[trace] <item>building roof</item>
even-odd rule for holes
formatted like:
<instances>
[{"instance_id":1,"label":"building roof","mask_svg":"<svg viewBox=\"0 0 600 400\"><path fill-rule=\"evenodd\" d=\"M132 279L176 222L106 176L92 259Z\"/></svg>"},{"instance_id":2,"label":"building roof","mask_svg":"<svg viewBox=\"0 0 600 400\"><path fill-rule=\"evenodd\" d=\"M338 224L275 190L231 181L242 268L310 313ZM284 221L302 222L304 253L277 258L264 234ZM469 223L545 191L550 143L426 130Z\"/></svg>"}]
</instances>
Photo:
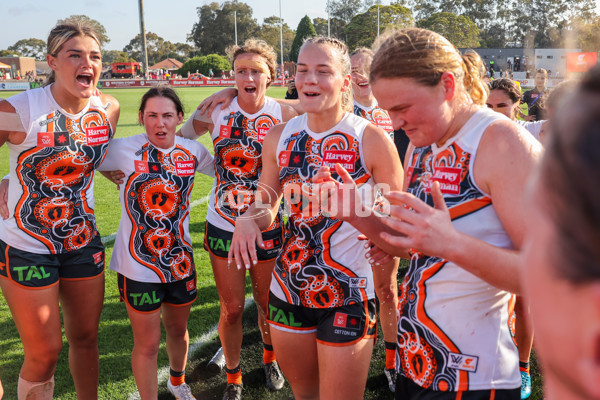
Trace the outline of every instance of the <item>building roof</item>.
<instances>
[{"instance_id":1,"label":"building roof","mask_svg":"<svg viewBox=\"0 0 600 400\"><path fill-rule=\"evenodd\" d=\"M155 70L160 69L171 70L180 69L183 64L179 61L173 58L168 58L156 64L149 67L149 70Z\"/></svg>"}]
</instances>

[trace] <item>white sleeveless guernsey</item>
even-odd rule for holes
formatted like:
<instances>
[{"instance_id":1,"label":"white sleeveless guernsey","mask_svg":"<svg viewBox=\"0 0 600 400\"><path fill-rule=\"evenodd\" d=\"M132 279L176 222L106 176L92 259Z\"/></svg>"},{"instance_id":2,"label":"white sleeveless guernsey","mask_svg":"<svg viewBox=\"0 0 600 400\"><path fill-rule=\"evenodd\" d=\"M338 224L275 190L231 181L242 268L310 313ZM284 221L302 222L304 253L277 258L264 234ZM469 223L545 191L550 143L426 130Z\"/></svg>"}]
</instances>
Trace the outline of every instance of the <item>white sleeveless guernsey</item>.
<instances>
[{"instance_id":1,"label":"white sleeveless guernsey","mask_svg":"<svg viewBox=\"0 0 600 400\"><path fill-rule=\"evenodd\" d=\"M392 122L387 111L381 108L376 104L374 106L368 107L363 106L354 100L354 114L361 117L366 119L373 124L383 129L391 135L389 136L393 136L393 130Z\"/></svg>"},{"instance_id":2,"label":"white sleeveless guernsey","mask_svg":"<svg viewBox=\"0 0 600 400\"><path fill-rule=\"evenodd\" d=\"M214 145L215 169L216 178L211 193L206 221L219 228L233 233L236 218L247 210L248 206L254 202L254 195L262 168L262 143L267 132L272 126L281 123L282 119L281 106L271 98L266 97L264 106L260 111L254 114L248 114L242 110L237 101L237 96L227 109L221 110L217 107L211 116L214 127L211 137ZM280 226L280 217L278 217L269 230Z\"/></svg>"},{"instance_id":3,"label":"white sleeveless guernsey","mask_svg":"<svg viewBox=\"0 0 600 400\"><path fill-rule=\"evenodd\" d=\"M176 136L174 146L168 149L153 147L145 133L129 137L114 139L110 144L106 158L97 170L102 171L120 170L125 174L124 183L119 186L119 195L121 207L121 217L110 264L111 269L131 279L142 282L167 283L178 281L186 278L194 272L194 261L189 226L190 198L196 172L203 172L211 176L213 172L213 158L207 149L197 141Z\"/></svg>"},{"instance_id":4,"label":"white sleeveless guernsey","mask_svg":"<svg viewBox=\"0 0 600 400\"><path fill-rule=\"evenodd\" d=\"M399 294L398 372L423 387L441 391L485 390L490 389L512 389L520 387L517 349L510 332L509 321L512 313L510 293L492 286L450 261L414 252ZM439 182L455 228L459 231L498 247L510 249L513 245L495 211L490 196L478 187L474 179L473 168L479 144L485 130L494 121L506 118L501 114L482 108L473 115L455 136L441 147L434 145L414 149L407 159L408 192L433 205L430 187L435 180Z\"/></svg>"},{"instance_id":5,"label":"white sleeveless guernsey","mask_svg":"<svg viewBox=\"0 0 600 400\"><path fill-rule=\"evenodd\" d=\"M53 97L49 86L23 92L7 99L20 116L26 131L25 141L18 145L8 143L10 154L10 179L8 204L10 219L0 221L0 239L18 249L39 254L60 254L84 247L98 234L94 213L93 179L94 171L104 158L109 140L114 134L104 106L98 96L92 96L83 110L77 114L69 114L57 104Z\"/></svg>"},{"instance_id":6,"label":"white sleeveless guernsey","mask_svg":"<svg viewBox=\"0 0 600 400\"><path fill-rule=\"evenodd\" d=\"M322 165L334 166L336 162L345 167L357 184L367 206L372 206L374 197L374 181L365 165L362 144L364 129L370 122L347 112L343 119L334 127L326 132L314 133L308 127L306 114L288 121L279 140L277 151L280 180L289 217L282 251L277 260L271 283L271 292L280 299L289 303L310 308L331 308L361 302L374 298L374 290L371 266L365 258L366 251L357 239L359 232L349 223L326 217L321 213L319 205L311 194L311 179ZM335 179L341 179L334 173Z\"/></svg>"}]
</instances>

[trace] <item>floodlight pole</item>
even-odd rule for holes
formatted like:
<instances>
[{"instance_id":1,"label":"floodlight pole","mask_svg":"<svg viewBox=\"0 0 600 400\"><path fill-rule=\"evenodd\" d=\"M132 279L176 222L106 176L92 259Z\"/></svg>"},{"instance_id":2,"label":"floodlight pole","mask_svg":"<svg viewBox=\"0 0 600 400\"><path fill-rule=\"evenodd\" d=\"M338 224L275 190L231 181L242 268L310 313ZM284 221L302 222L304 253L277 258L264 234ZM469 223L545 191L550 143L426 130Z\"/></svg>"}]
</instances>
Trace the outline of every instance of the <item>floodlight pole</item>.
<instances>
[{"instance_id":1,"label":"floodlight pole","mask_svg":"<svg viewBox=\"0 0 600 400\"><path fill-rule=\"evenodd\" d=\"M236 47L238 44L237 27L237 12L238 11L234 10L234 27L235 41Z\"/></svg>"},{"instance_id":2,"label":"floodlight pole","mask_svg":"<svg viewBox=\"0 0 600 400\"><path fill-rule=\"evenodd\" d=\"M144 17L143 8L143 0L139 0L139 9L140 29L140 33L144 58L143 64L144 68L143 67L144 76L147 80L148 76L148 62L147 45L145 31Z\"/></svg>"},{"instance_id":3,"label":"floodlight pole","mask_svg":"<svg viewBox=\"0 0 600 400\"><path fill-rule=\"evenodd\" d=\"M281 76L282 86L285 86L285 75L284 71L283 50L283 45L282 32L283 28L281 5L281 0L279 0L279 4L280 24L280 41L281 61Z\"/></svg>"},{"instance_id":4,"label":"floodlight pole","mask_svg":"<svg viewBox=\"0 0 600 400\"><path fill-rule=\"evenodd\" d=\"M328 37L331 37L330 30L330 5L329 0L327 0L327 5L328 21Z\"/></svg>"}]
</instances>

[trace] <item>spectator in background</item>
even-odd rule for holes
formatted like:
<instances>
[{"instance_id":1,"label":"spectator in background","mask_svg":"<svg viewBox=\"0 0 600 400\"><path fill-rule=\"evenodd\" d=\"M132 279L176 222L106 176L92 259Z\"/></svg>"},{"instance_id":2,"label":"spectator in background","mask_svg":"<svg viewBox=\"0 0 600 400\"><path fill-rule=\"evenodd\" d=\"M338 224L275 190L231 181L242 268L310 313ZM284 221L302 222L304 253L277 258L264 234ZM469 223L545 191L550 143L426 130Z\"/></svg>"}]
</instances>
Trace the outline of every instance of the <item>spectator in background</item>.
<instances>
[{"instance_id":1,"label":"spectator in background","mask_svg":"<svg viewBox=\"0 0 600 400\"><path fill-rule=\"evenodd\" d=\"M539 121L545 119L545 101L549 91L546 87L546 85L548 78L548 72L542 68L537 70L534 78L535 88L524 93L522 99L528 106L528 115L525 119L529 121Z\"/></svg>"},{"instance_id":2,"label":"spectator in background","mask_svg":"<svg viewBox=\"0 0 600 400\"><path fill-rule=\"evenodd\" d=\"M298 99L298 93L295 85L295 81L296 80L292 79L288 82L288 85L287 90L285 95L285 99Z\"/></svg>"}]
</instances>

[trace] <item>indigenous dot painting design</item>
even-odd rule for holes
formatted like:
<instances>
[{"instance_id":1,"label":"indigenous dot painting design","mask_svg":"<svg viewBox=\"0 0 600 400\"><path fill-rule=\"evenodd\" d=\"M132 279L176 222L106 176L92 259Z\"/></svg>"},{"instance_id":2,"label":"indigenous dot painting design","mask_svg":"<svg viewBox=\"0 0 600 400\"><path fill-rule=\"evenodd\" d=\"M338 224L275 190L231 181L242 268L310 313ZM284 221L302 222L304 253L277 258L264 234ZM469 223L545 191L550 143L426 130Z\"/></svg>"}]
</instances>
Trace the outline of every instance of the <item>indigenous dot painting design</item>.
<instances>
[{"instance_id":1,"label":"indigenous dot painting design","mask_svg":"<svg viewBox=\"0 0 600 400\"><path fill-rule=\"evenodd\" d=\"M245 212L254 201L254 195L262 167L261 155L262 151L262 142L267 131L273 126L282 121L268 114L262 114L253 119L249 118L242 113L238 111L230 114L220 121L221 125L216 124L216 129L226 131L213 139L215 155L216 189L215 202L215 209L220 216L234 225L237 217ZM280 226L280 216L278 216L273 224L269 229L274 229Z\"/></svg>"},{"instance_id":2,"label":"indigenous dot painting design","mask_svg":"<svg viewBox=\"0 0 600 400\"><path fill-rule=\"evenodd\" d=\"M365 290L351 285L349 280L356 277L355 273L333 258L330 251L329 239L342 225L341 221L323 216L316 198L312 194L312 186L311 179L323 163L324 154L337 151L352 154L353 170L350 174L359 186L369 180L370 176L363 166L360 151L360 141L354 134L343 132L333 132L317 139L308 134L304 129L286 137L278 158L285 152L304 155L286 166L279 165L279 175L286 207L289 213L289 217L282 252L276 263L273 277L283 289L289 303L310 308L328 308L362 302L368 298Z\"/></svg>"},{"instance_id":3,"label":"indigenous dot painting design","mask_svg":"<svg viewBox=\"0 0 600 400\"><path fill-rule=\"evenodd\" d=\"M400 363L399 372L423 387L441 391L450 391L465 390L469 388L469 377L467 372L450 367L451 353L462 353L446 334L428 315L425 308L427 281L439 272L447 262L439 258L431 257L415 252L412 256L409 269L401 286L399 296L398 351ZM480 192L469 172L470 154L454 143L434 156L431 147L416 148L407 163L408 191L433 207L433 201L429 191L434 180L439 182L452 219L459 218L491 205L491 199Z\"/></svg>"},{"instance_id":4,"label":"indigenous dot painting design","mask_svg":"<svg viewBox=\"0 0 600 400\"><path fill-rule=\"evenodd\" d=\"M44 126L40 132L54 133L57 139L52 145L34 147L20 154L18 160L17 174L23 193L17 202L15 213L17 225L23 232L44 244L52 254L56 254L74 250L84 247L98 234L93 211L87 191L91 187L94 169L99 166L105 155L109 140L113 134L108 118L104 110L92 106L79 119L72 119L57 110L41 118L50 122ZM86 132L90 129L100 131L103 139L91 145L88 144Z\"/></svg>"},{"instance_id":5,"label":"indigenous dot painting design","mask_svg":"<svg viewBox=\"0 0 600 400\"><path fill-rule=\"evenodd\" d=\"M383 109L376 106L370 110L368 110L355 103L354 106L354 114L367 120L374 125L379 127L390 133L394 131L391 120L387 111Z\"/></svg>"},{"instance_id":6,"label":"indigenous dot painting design","mask_svg":"<svg viewBox=\"0 0 600 400\"><path fill-rule=\"evenodd\" d=\"M192 245L185 240L183 224L189 213L188 201L194 180L194 174L177 175L176 162L185 161L194 161L194 170L198 162L193 154L182 148L176 146L170 153L162 153L147 142L142 148L142 161L157 166L152 173L151 168L145 169L146 172L135 172L128 178L124 192L127 212L133 227L129 241L129 251L134 259L155 272L163 283L181 280L191 275L194 267Z\"/></svg>"}]
</instances>

